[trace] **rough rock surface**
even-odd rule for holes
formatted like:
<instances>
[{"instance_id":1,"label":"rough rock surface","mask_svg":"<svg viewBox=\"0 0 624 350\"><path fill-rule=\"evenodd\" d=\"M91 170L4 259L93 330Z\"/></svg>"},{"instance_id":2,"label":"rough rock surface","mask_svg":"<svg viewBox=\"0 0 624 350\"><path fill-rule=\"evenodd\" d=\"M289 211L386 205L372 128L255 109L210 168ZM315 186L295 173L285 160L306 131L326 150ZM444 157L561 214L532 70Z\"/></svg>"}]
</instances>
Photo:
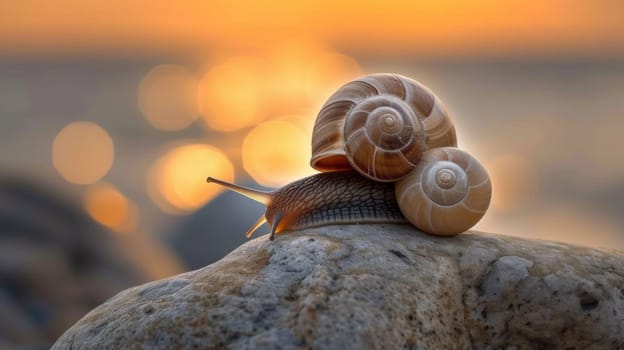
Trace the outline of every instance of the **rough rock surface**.
<instances>
[{"instance_id":1,"label":"rough rock surface","mask_svg":"<svg viewBox=\"0 0 624 350\"><path fill-rule=\"evenodd\" d=\"M285 234L270 243L266 236L250 241L216 263L198 270L124 291L89 313L58 340L53 349L137 348L162 349L226 348L283 349L307 348L326 349L358 349L375 348L398 349L624 349L624 254L562 244L528 240L475 232L450 238L440 238L424 235L408 226L394 225L324 226Z\"/></svg>"}]
</instances>

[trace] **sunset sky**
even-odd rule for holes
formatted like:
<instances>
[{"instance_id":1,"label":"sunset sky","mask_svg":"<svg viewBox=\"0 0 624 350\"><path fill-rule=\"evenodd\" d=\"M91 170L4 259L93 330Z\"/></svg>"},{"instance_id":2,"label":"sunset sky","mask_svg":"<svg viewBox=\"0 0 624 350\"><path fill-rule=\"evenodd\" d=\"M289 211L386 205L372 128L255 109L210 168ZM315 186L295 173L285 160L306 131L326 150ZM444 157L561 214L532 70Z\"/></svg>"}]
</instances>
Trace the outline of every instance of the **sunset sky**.
<instances>
[{"instance_id":1,"label":"sunset sky","mask_svg":"<svg viewBox=\"0 0 624 350\"><path fill-rule=\"evenodd\" d=\"M63 0L51 2L27 1L3 1L0 5L0 48L4 54L17 55L43 54L48 55L201 55L207 52L227 52L258 49L272 43L299 38L321 42L347 53L378 56L417 55L425 57L446 57L455 58L484 56L513 58L558 57L567 56L601 58L624 55L624 2L611 0L486 1L449 0L445 1L373 1L367 0L321 1L153 1L99 2Z\"/></svg>"}]
</instances>

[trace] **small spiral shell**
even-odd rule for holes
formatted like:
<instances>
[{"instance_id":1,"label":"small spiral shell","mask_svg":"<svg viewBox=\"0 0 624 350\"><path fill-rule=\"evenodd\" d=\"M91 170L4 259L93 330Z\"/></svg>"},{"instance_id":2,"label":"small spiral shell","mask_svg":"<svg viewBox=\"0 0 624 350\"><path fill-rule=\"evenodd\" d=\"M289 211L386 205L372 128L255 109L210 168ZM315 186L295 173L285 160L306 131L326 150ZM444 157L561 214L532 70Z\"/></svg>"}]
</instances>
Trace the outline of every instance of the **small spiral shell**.
<instances>
[{"instance_id":1,"label":"small spiral shell","mask_svg":"<svg viewBox=\"0 0 624 350\"><path fill-rule=\"evenodd\" d=\"M455 129L441 101L428 89L416 81L399 75L389 74L377 74L362 77L346 84L330 97L319 113L313 130L311 166L320 171L335 171L353 168L363 175L373 180L387 182L396 181L411 171L417 164L423 152L430 148L457 145Z\"/></svg>"},{"instance_id":2,"label":"small spiral shell","mask_svg":"<svg viewBox=\"0 0 624 350\"><path fill-rule=\"evenodd\" d=\"M421 160L411 173L396 183L395 188L395 193L401 212L414 226L427 233L438 235L452 235L466 231L477 223L485 213L489 205L491 197L491 184L490 179L485 169L474 157L459 149L450 147L443 147L429 150L423 153Z\"/></svg>"}]
</instances>

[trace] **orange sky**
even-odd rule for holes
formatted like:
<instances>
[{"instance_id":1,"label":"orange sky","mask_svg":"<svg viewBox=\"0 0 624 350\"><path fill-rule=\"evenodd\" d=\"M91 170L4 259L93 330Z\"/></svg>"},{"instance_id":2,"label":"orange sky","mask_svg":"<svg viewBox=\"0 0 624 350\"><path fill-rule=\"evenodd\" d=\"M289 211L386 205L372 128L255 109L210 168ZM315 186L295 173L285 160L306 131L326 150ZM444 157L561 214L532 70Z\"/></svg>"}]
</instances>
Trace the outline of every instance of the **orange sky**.
<instances>
[{"instance_id":1,"label":"orange sky","mask_svg":"<svg viewBox=\"0 0 624 350\"><path fill-rule=\"evenodd\" d=\"M529 57L568 56L611 57L624 55L624 2L617 0L488 1L380 1L362 0L332 1L327 0L307 1L249 1L227 0L205 1L155 1L102 2L73 0L45 1L22 0L0 2L0 51L8 55L71 54L113 55L126 54L200 54L207 52L256 49L269 43L303 37L330 45L345 52L378 56L393 55L415 55L434 57L469 57L476 56Z\"/></svg>"}]
</instances>

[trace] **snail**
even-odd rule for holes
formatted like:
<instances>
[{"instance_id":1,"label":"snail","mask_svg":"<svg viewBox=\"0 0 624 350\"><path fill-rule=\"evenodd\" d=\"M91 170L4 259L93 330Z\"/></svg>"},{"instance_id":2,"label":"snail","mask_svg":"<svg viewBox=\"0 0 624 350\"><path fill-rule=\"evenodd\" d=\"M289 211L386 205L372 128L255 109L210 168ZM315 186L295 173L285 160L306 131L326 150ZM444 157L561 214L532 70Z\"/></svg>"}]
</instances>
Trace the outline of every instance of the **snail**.
<instances>
[{"instance_id":1,"label":"snail","mask_svg":"<svg viewBox=\"0 0 624 350\"><path fill-rule=\"evenodd\" d=\"M233 184L209 177L206 181L216 183L256 201L266 205L266 213L245 233L248 238L265 222L269 223L271 230L270 240L274 240L275 234L287 230L299 229L331 224L362 223L408 223L399 208L395 199L394 184L374 181L361 176L355 171L338 171L321 173L304 178L286 185L272 192L264 192Z\"/></svg>"},{"instance_id":2,"label":"snail","mask_svg":"<svg viewBox=\"0 0 624 350\"><path fill-rule=\"evenodd\" d=\"M266 221L271 227L271 240L280 232L330 224L351 223L410 223L422 231L436 235L453 235L468 230L485 214L491 197L491 186L488 174L482 165L468 153L457 148L455 129L442 102L428 89L414 80L395 74L376 74L362 77L346 84L330 97L319 113L313 129L311 167L323 172L291 183L271 192L258 191L209 177L206 181L218 184L266 205L266 212L246 233L247 238Z\"/></svg>"}]
</instances>

